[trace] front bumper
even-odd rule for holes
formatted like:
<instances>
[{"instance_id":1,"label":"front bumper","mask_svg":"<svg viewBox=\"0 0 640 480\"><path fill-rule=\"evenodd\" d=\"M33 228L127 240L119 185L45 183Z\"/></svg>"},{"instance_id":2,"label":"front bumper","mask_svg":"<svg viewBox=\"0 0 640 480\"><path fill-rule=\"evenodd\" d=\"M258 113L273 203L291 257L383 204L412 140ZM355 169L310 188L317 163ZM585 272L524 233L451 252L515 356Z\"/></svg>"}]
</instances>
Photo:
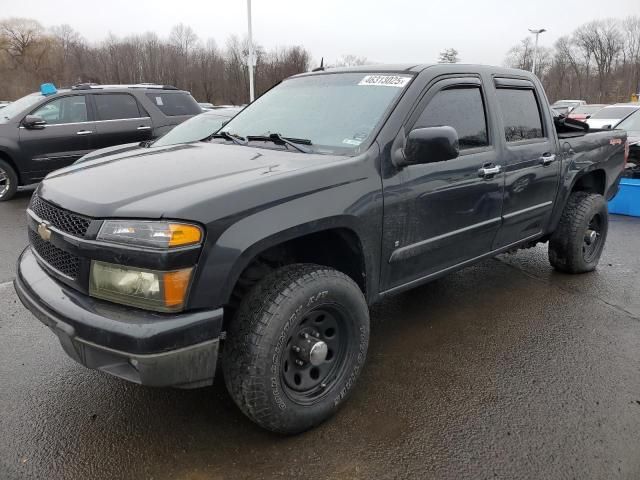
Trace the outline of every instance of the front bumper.
<instances>
[{"instance_id":1,"label":"front bumper","mask_svg":"<svg viewBox=\"0 0 640 480\"><path fill-rule=\"evenodd\" d=\"M135 383L152 386L172 386L184 388L194 388L212 384L216 366L223 315L222 309L176 314L162 314L123 307L91 298L55 280L46 273L29 247L20 256L14 285L20 300L36 317L57 335L64 350L72 358L86 367L100 370Z\"/></svg>"}]
</instances>

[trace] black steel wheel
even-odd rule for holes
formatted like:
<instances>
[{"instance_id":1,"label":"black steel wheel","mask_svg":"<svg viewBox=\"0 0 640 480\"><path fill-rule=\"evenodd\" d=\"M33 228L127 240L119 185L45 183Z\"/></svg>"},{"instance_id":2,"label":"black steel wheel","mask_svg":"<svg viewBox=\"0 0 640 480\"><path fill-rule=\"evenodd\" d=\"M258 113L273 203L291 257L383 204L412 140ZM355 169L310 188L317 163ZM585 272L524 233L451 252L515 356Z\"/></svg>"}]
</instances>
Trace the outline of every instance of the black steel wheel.
<instances>
[{"instance_id":1,"label":"black steel wheel","mask_svg":"<svg viewBox=\"0 0 640 480\"><path fill-rule=\"evenodd\" d=\"M602 249L603 239L602 233L603 225L603 220L600 213L596 213L589 222L587 229L583 238L583 247L582 245L583 256L586 263L590 263L599 256Z\"/></svg>"},{"instance_id":2,"label":"black steel wheel","mask_svg":"<svg viewBox=\"0 0 640 480\"><path fill-rule=\"evenodd\" d=\"M324 305L307 313L293 330L287 342L286 353L282 358L281 377L286 394L294 401L301 404L311 404L321 398L344 373L347 364L344 360L348 349L348 340L353 336L348 323L344 319L344 314L339 306Z\"/></svg>"},{"instance_id":3,"label":"black steel wheel","mask_svg":"<svg viewBox=\"0 0 640 480\"><path fill-rule=\"evenodd\" d=\"M551 236L549 243L549 260L553 267L559 271L569 273L582 273L592 271L596 268L605 245L608 229L608 216L607 203L601 195L587 192L574 192L570 197L555 232Z\"/></svg>"},{"instance_id":4,"label":"black steel wheel","mask_svg":"<svg viewBox=\"0 0 640 480\"><path fill-rule=\"evenodd\" d=\"M248 417L261 426L275 432L291 434L309 429L330 417L349 395L363 367L367 352L369 333L369 312L363 293L355 282L345 274L329 268L310 264L297 264L282 268L268 275L250 290L242 300L235 317L231 322L223 348L222 365L227 388L235 402Z\"/></svg>"}]
</instances>

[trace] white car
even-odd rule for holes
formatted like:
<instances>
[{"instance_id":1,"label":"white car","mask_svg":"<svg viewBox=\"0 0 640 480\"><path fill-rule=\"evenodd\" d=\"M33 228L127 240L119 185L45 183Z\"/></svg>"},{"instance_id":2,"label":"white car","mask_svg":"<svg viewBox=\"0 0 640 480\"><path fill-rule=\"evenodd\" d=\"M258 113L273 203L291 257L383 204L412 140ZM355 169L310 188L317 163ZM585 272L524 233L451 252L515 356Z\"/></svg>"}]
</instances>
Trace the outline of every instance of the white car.
<instances>
[{"instance_id":1,"label":"white car","mask_svg":"<svg viewBox=\"0 0 640 480\"><path fill-rule=\"evenodd\" d=\"M640 109L640 103L621 103L608 106L603 108L591 116L586 122L591 129L605 129L612 128L624 119L639 109Z\"/></svg>"},{"instance_id":2,"label":"white car","mask_svg":"<svg viewBox=\"0 0 640 480\"><path fill-rule=\"evenodd\" d=\"M571 113L576 107L581 106L586 104L586 101L582 100L559 100L550 106L555 110L564 115Z\"/></svg>"}]
</instances>

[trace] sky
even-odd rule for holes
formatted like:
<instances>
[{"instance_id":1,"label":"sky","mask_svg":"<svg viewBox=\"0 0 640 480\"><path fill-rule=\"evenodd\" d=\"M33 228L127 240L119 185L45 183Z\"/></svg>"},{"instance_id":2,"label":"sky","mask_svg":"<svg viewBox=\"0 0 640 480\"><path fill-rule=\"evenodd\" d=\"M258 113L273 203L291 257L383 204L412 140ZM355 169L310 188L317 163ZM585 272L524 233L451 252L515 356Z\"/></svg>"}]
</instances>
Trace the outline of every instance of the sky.
<instances>
[{"instance_id":1,"label":"sky","mask_svg":"<svg viewBox=\"0 0 640 480\"><path fill-rule=\"evenodd\" d=\"M371 61L387 63L429 63L437 60L439 52L447 48L457 48L462 62L501 65L508 49L529 34L527 28L544 28L548 31L540 36L540 45L551 46L558 37L570 33L581 24L595 19L640 15L640 0L618 0L611 2L600 0L537 0L529 1L467 0L395 0L391 1L359 0L252 0L254 41L268 49L281 46L301 45L311 53L316 64L322 56L328 64L347 54L365 57ZM247 33L246 0L182 0L178 2L163 0L110 0L101 2L25 0L0 0L0 20L9 17L32 17L46 26L68 23L89 41L99 41L111 33L120 36L153 31L162 37L168 36L172 26L181 22L191 26L203 41L213 37L222 48L229 35L234 34L242 37Z\"/></svg>"}]
</instances>

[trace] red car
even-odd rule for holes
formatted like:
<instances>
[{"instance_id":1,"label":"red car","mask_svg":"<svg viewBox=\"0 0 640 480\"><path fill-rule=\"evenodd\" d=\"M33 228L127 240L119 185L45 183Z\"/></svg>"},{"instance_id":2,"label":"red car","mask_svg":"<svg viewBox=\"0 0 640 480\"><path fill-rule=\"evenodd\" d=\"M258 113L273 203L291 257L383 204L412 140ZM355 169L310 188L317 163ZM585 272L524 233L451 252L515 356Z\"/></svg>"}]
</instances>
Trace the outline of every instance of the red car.
<instances>
[{"instance_id":1,"label":"red car","mask_svg":"<svg viewBox=\"0 0 640 480\"><path fill-rule=\"evenodd\" d=\"M584 121L590 118L593 114L597 112L606 106L608 106L604 104L590 104L586 105L582 105L577 107L568 114L568 118L575 119L575 120Z\"/></svg>"}]
</instances>

